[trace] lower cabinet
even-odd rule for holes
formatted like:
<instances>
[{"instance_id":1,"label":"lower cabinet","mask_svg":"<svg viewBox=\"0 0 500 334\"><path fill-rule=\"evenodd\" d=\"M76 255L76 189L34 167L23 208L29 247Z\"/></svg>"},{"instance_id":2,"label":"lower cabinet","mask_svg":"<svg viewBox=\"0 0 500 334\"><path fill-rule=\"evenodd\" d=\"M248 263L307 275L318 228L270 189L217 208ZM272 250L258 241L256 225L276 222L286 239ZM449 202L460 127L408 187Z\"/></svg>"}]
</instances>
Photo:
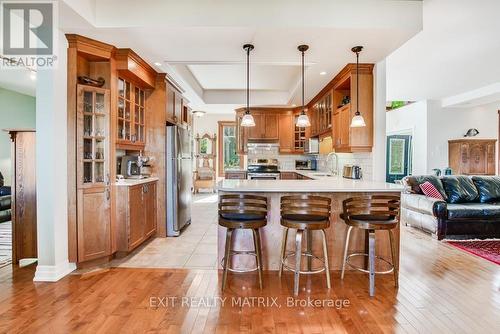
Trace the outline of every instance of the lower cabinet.
<instances>
[{"instance_id":1,"label":"lower cabinet","mask_svg":"<svg viewBox=\"0 0 500 334\"><path fill-rule=\"evenodd\" d=\"M294 172L280 172L280 179L285 180L292 180L297 179L297 176L298 174Z\"/></svg>"},{"instance_id":2,"label":"lower cabinet","mask_svg":"<svg viewBox=\"0 0 500 334\"><path fill-rule=\"evenodd\" d=\"M225 171L225 179L243 179L241 180L247 179L247 172L245 171Z\"/></svg>"},{"instance_id":3,"label":"lower cabinet","mask_svg":"<svg viewBox=\"0 0 500 334\"><path fill-rule=\"evenodd\" d=\"M156 217L157 181L147 183L128 186L123 185L117 186L117 218L116 222L117 230L117 251L124 252L129 252L138 246L154 234L157 226Z\"/></svg>"}]
</instances>

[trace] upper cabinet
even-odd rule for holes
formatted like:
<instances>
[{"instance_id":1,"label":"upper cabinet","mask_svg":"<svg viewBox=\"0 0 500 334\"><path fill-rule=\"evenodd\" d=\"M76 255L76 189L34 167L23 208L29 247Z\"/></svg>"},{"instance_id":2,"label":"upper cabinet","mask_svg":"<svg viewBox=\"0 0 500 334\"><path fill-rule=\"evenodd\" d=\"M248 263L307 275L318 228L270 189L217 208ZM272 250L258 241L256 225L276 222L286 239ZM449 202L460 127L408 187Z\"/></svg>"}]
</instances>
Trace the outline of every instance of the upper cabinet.
<instances>
[{"instance_id":1,"label":"upper cabinet","mask_svg":"<svg viewBox=\"0 0 500 334\"><path fill-rule=\"evenodd\" d=\"M185 99L180 91L171 83L167 79L166 92L166 117L168 122L172 124L185 124L191 127L192 123L191 110L188 105L189 102Z\"/></svg>"},{"instance_id":2,"label":"upper cabinet","mask_svg":"<svg viewBox=\"0 0 500 334\"><path fill-rule=\"evenodd\" d=\"M311 136L327 136L330 134L332 138L332 150L339 152L371 152L373 144L373 64L359 64L359 109L366 123L366 127L354 128L349 127L357 106L356 83L356 64L348 64L323 89L316 97L312 99L308 106L311 123Z\"/></svg>"},{"instance_id":3,"label":"upper cabinet","mask_svg":"<svg viewBox=\"0 0 500 334\"><path fill-rule=\"evenodd\" d=\"M140 149L144 147L146 138L145 137L145 103L145 91L131 82L119 77L118 82L117 125L117 144L119 147Z\"/></svg>"},{"instance_id":4,"label":"upper cabinet","mask_svg":"<svg viewBox=\"0 0 500 334\"><path fill-rule=\"evenodd\" d=\"M305 138L308 133L306 128L297 128L295 125L299 112L296 110L280 108L266 108L251 108L251 113L255 122L255 126L251 127L240 127L242 117L245 112L246 108L241 108L236 111L237 133L237 147L239 155L247 153L247 142L260 142L279 143L281 153L298 154L303 153Z\"/></svg>"}]
</instances>

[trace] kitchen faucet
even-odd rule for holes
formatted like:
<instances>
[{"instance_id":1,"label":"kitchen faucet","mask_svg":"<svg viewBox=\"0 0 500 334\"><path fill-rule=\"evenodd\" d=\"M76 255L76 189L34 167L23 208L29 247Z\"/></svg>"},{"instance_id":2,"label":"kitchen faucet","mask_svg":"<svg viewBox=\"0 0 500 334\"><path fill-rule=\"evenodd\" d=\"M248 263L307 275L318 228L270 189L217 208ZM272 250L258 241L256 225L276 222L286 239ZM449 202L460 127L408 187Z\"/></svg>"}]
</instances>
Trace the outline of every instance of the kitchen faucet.
<instances>
[{"instance_id":1,"label":"kitchen faucet","mask_svg":"<svg viewBox=\"0 0 500 334\"><path fill-rule=\"evenodd\" d=\"M338 175L339 171L338 170L338 156L335 152L331 152L327 155L326 160L327 163L328 161L332 156L335 157L335 168L331 167L333 166L333 160L332 158L332 162L330 165L330 170L333 176L334 175Z\"/></svg>"}]
</instances>

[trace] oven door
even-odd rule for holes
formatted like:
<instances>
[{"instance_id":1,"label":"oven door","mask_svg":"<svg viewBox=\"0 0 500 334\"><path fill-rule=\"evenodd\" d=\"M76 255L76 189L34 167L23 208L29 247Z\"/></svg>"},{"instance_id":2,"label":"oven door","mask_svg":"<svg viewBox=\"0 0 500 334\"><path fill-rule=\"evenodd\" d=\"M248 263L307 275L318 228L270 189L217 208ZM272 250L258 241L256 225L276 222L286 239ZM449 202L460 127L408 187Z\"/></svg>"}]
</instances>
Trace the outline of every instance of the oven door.
<instances>
[{"instance_id":1,"label":"oven door","mask_svg":"<svg viewBox=\"0 0 500 334\"><path fill-rule=\"evenodd\" d=\"M247 178L249 180L277 180L280 178L279 174L273 173L248 173Z\"/></svg>"}]
</instances>

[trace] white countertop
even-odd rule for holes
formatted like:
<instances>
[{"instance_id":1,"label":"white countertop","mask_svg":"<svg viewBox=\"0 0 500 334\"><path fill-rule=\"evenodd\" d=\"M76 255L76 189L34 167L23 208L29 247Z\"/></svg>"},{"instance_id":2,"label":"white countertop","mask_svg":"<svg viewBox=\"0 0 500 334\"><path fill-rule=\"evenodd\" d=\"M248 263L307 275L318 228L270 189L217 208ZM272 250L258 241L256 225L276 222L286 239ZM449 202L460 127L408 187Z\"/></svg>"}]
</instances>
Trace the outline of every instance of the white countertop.
<instances>
[{"instance_id":1,"label":"white countertop","mask_svg":"<svg viewBox=\"0 0 500 334\"><path fill-rule=\"evenodd\" d=\"M327 176L328 172L294 170L292 171L309 177L313 180L248 180L226 179L220 181L217 185L218 190L229 192L403 192L404 186L385 182L347 179L339 176Z\"/></svg>"},{"instance_id":2,"label":"white countertop","mask_svg":"<svg viewBox=\"0 0 500 334\"><path fill-rule=\"evenodd\" d=\"M157 177L147 177L149 178L137 179L123 179L114 183L114 185L119 186L131 186L143 184L151 182L157 181L160 179Z\"/></svg>"}]
</instances>

